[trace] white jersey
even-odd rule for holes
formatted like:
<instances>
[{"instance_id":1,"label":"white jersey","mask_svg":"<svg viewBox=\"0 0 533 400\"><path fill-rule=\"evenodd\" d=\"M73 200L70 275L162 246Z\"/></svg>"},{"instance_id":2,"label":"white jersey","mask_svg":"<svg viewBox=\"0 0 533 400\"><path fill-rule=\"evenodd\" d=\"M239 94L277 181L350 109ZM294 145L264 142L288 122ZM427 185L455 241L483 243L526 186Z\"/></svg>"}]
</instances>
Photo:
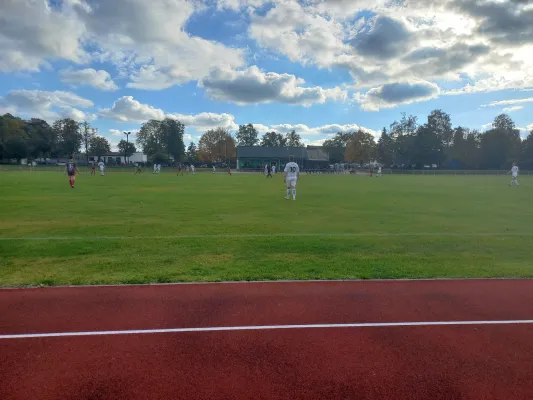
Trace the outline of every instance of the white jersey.
<instances>
[{"instance_id":1,"label":"white jersey","mask_svg":"<svg viewBox=\"0 0 533 400\"><path fill-rule=\"evenodd\" d=\"M99 169L103 169L105 165L101 160L98 164L98 166L101 168Z\"/></svg>"},{"instance_id":2,"label":"white jersey","mask_svg":"<svg viewBox=\"0 0 533 400\"><path fill-rule=\"evenodd\" d=\"M287 179L296 179L299 173L299 167L297 163L293 162L290 162L286 164L284 171L286 175Z\"/></svg>"},{"instance_id":3,"label":"white jersey","mask_svg":"<svg viewBox=\"0 0 533 400\"><path fill-rule=\"evenodd\" d=\"M273 166L272 169L272 171L275 175L276 170L276 166Z\"/></svg>"},{"instance_id":4,"label":"white jersey","mask_svg":"<svg viewBox=\"0 0 533 400\"><path fill-rule=\"evenodd\" d=\"M518 176L519 168L517 166L513 166L511 171L513 176Z\"/></svg>"}]
</instances>

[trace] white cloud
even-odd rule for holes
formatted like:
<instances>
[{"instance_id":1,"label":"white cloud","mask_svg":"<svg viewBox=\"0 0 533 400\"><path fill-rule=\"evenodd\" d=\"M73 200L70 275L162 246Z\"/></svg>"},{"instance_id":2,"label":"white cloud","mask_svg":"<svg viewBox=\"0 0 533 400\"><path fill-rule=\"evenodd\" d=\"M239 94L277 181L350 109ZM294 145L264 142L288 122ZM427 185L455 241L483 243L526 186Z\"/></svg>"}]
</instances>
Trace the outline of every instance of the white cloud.
<instances>
[{"instance_id":1,"label":"white cloud","mask_svg":"<svg viewBox=\"0 0 533 400\"><path fill-rule=\"evenodd\" d=\"M47 1L19 0L3 0L1 5L0 22L0 72L19 71L38 71L40 67L49 65L47 60L61 59L76 62L86 61L87 56L82 47L79 40L84 31L84 26L78 22L70 7L66 3L65 7L53 9L49 6Z\"/></svg>"},{"instance_id":2,"label":"white cloud","mask_svg":"<svg viewBox=\"0 0 533 400\"><path fill-rule=\"evenodd\" d=\"M512 99L500 101L494 101L488 104L484 105L481 106L483 107L490 107L503 106L521 104L527 103L531 103L533 102L533 98L525 98L523 99Z\"/></svg>"},{"instance_id":3,"label":"white cloud","mask_svg":"<svg viewBox=\"0 0 533 400\"><path fill-rule=\"evenodd\" d=\"M529 125L527 127L528 132L529 131L533 131L533 123Z\"/></svg>"},{"instance_id":4,"label":"white cloud","mask_svg":"<svg viewBox=\"0 0 533 400\"><path fill-rule=\"evenodd\" d=\"M415 102L424 101L438 97L440 90L436 84L425 81L415 81L411 82L406 82L383 85L369 90L364 94L358 93L354 95L354 99L361 105L361 109L368 111L378 111L384 108L392 108L402 104L410 104Z\"/></svg>"},{"instance_id":5,"label":"white cloud","mask_svg":"<svg viewBox=\"0 0 533 400\"><path fill-rule=\"evenodd\" d=\"M61 82L73 84L88 85L101 90L108 91L113 91L118 89L118 87L112 79L109 73L103 70L97 70L90 68L79 70L68 69L61 71Z\"/></svg>"},{"instance_id":6,"label":"white cloud","mask_svg":"<svg viewBox=\"0 0 533 400\"><path fill-rule=\"evenodd\" d=\"M131 96L123 96L115 101L111 108L104 109L100 110L100 117L110 119L121 122L132 122L143 123L150 119L161 120L165 118L170 118L178 120L183 123L189 128L193 128L199 130L205 130L217 127L222 127L233 130L238 128L233 115L224 113L220 114L204 112L194 115L188 115L176 113L166 113L161 109L156 108L147 104L140 103ZM114 129L109 132L116 135L122 135L121 131Z\"/></svg>"},{"instance_id":7,"label":"white cloud","mask_svg":"<svg viewBox=\"0 0 533 400\"><path fill-rule=\"evenodd\" d=\"M185 0L153 0L148 2L144 0L70 0L51 6L46 0L4 0L0 17L0 71L37 71L51 60L65 60L79 63L88 61L91 57L100 61L109 61L116 65L122 76L132 78L129 87L147 89L159 89L200 78L208 74L210 68L217 66L232 68L244 66L244 50L231 48L217 42L193 36L185 32L185 26L195 11L203 6L201 2ZM89 47L93 53L88 53Z\"/></svg>"},{"instance_id":8,"label":"white cloud","mask_svg":"<svg viewBox=\"0 0 533 400\"><path fill-rule=\"evenodd\" d=\"M221 70L217 69L212 71L210 75L200 81L199 86L205 88L208 96L217 100L233 102L240 104L248 104L278 102L290 104L300 104L306 106L310 106L315 103L324 103L328 100L346 100L347 92L339 88L327 89L320 87L301 87L306 81L290 74L280 74L272 72L263 72L256 65L242 71Z\"/></svg>"},{"instance_id":9,"label":"white cloud","mask_svg":"<svg viewBox=\"0 0 533 400\"><path fill-rule=\"evenodd\" d=\"M162 120L165 116L163 110L155 108L149 105L140 103L131 96L123 96L114 102L111 108L100 110L100 117L114 120L122 122L145 122L150 119Z\"/></svg>"},{"instance_id":10,"label":"white cloud","mask_svg":"<svg viewBox=\"0 0 533 400\"><path fill-rule=\"evenodd\" d=\"M269 126L254 123L253 125L257 131L261 134L272 131L283 134L285 134L294 130L297 133L310 143L312 142L316 143L318 141L327 139L307 139L306 136L325 136L330 137L339 132L346 133L361 130L370 133L377 138L380 136L381 132L355 124L332 124L314 127L310 127L304 124L276 124Z\"/></svg>"},{"instance_id":11,"label":"white cloud","mask_svg":"<svg viewBox=\"0 0 533 400\"><path fill-rule=\"evenodd\" d=\"M0 106L9 109L14 113L18 113L25 116L41 118L47 120L51 120L59 118L71 118L79 121L96 119L96 115L88 113L78 109L81 108L88 109L94 106L93 102L77 95L71 92L61 91L21 90L9 91L5 97L0 97Z\"/></svg>"},{"instance_id":12,"label":"white cloud","mask_svg":"<svg viewBox=\"0 0 533 400\"><path fill-rule=\"evenodd\" d=\"M508 107L503 109L502 111L508 113L518 111L523 109L525 107L521 106L514 106L512 107Z\"/></svg>"},{"instance_id":13,"label":"white cloud","mask_svg":"<svg viewBox=\"0 0 533 400\"><path fill-rule=\"evenodd\" d=\"M195 115L173 114L167 114L167 117L176 119L183 123L187 127L193 128L200 131L221 127L231 130L238 129L238 125L235 123L233 115L225 113L220 114L204 112Z\"/></svg>"}]
</instances>

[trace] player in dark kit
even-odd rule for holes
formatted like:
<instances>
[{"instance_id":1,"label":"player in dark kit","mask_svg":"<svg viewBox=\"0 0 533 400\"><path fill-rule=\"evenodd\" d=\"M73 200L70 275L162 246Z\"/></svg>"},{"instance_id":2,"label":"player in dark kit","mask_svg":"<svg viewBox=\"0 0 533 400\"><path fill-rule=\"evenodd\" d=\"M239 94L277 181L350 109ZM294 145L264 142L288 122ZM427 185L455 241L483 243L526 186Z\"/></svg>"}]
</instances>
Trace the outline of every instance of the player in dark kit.
<instances>
[{"instance_id":1,"label":"player in dark kit","mask_svg":"<svg viewBox=\"0 0 533 400\"><path fill-rule=\"evenodd\" d=\"M178 164L178 171L177 175L182 175L182 176L184 175L183 171L183 167L182 164Z\"/></svg>"},{"instance_id":2,"label":"player in dark kit","mask_svg":"<svg viewBox=\"0 0 533 400\"><path fill-rule=\"evenodd\" d=\"M271 175L272 169L271 165L267 165L267 179L268 177L273 178L272 173Z\"/></svg>"},{"instance_id":3,"label":"player in dark kit","mask_svg":"<svg viewBox=\"0 0 533 400\"><path fill-rule=\"evenodd\" d=\"M79 173L79 170L78 170L73 158L71 158L66 164L66 165L65 169L69 177L69 183L72 189L76 186L74 186L76 175L76 173Z\"/></svg>"},{"instance_id":4,"label":"player in dark kit","mask_svg":"<svg viewBox=\"0 0 533 400\"><path fill-rule=\"evenodd\" d=\"M90 163L91 165L91 171L90 175L94 175L96 174L95 169L96 165L96 161L93 159L95 158L93 158Z\"/></svg>"}]
</instances>

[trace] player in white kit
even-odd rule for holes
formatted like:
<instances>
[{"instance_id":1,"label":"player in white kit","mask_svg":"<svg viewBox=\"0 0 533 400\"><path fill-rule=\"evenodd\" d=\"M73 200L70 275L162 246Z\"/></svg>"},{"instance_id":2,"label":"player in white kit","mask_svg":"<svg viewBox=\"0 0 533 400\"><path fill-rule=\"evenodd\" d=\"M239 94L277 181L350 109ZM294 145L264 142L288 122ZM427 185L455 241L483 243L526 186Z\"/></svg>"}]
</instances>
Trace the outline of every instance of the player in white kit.
<instances>
[{"instance_id":1,"label":"player in white kit","mask_svg":"<svg viewBox=\"0 0 533 400\"><path fill-rule=\"evenodd\" d=\"M378 177L381 177L382 175L382 168L380 165L378 168Z\"/></svg>"},{"instance_id":2,"label":"player in white kit","mask_svg":"<svg viewBox=\"0 0 533 400\"><path fill-rule=\"evenodd\" d=\"M272 174L276 174L276 167L274 164L272 167Z\"/></svg>"},{"instance_id":3,"label":"player in white kit","mask_svg":"<svg viewBox=\"0 0 533 400\"><path fill-rule=\"evenodd\" d=\"M104 176L105 172L104 174L105 165L103 161L101 161L98 163L99 169L100 167L101 176Z\"/></svg>"},{"instance_id":4,"label":"player in white kit","mask_svg":"<svg viewBox=\"0 0 533 400\"><path fill-rule=\"evenodd\" d=\"M195 169L194 165L191 165L191 168L192 174L195 174Z\"/></svg>"},{"instance_id":5,"label":"player in white kit","mask_svg":"<svg viewBox=\"0 0 533 400\"><path fill-rule=\"evenodd\" d=\"M510 184L508 185L510 186L513 184L519 185L517 178L518 178L519 169L515 162L514 164L513 162L513 166L511 170L512 178L512 180Z\"/></svg>"},{"instance_id":6,"label":"player in white kit","mask_svg":"<svg viewBox=\"0 0 533 400\"><path fill-rule=\"evenodd\" d=\"M292 199L296 201L296 189L297 181L299 177L299 168L298 164L293 161L293 156L289 156L289 163L286 164L284 171L284 183L286 183L287 192L286 199L289 200L290 198L291 190L292 188Z\"/></svg>"}]
</instances>

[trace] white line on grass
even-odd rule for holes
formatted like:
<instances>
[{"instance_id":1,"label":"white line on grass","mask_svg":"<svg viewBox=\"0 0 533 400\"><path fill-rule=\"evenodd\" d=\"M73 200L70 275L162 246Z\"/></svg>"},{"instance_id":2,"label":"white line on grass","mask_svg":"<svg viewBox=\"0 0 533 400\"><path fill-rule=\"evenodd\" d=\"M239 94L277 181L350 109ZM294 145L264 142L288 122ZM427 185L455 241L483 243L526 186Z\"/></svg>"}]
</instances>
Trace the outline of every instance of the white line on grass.
<instances>
[{"instance_id":1,"label":"white line on grass","mask_svg":"<svg viewBox=\"0 0 533 400\"><path fill-rule=\"evenodd\" d=\"M16 237L0 237L0 241L68 241L91 240L141 240L164 239L183 239L238 238L256 238L313 237L419 237L519 237L524 236L529 237L533 236L533 232L507 232L489 233L485 232L475 233L445 232L417 232L413 233L405 232L396 233L378 232L361 232L359 233L290 233L268 234L192 234L170 235L134 236L73 236L38 236Z\"/></svg>"},{"instance_id":2,"label":"white line on grass","mask_svg":"<svg viewBox=\"0 0 533 400\"><path fill-rule=\"evenodd\" d=\"M496 320L494 321L467 321L403 322L365 323L323 324L289 325L240 326L220 327L175 328L165 329L122 330L104 331L67 332L49 333L17 334L8 334L0 335L0 339L21 339L63 337L98 336L121 335L149 334L166 333L188 333L201 332L242 331L282 330L299 329L328 329L351 328L392 327L449 326L482 325L504 325L533 324L533 320Z\"/></svg>"}]
</instances>

